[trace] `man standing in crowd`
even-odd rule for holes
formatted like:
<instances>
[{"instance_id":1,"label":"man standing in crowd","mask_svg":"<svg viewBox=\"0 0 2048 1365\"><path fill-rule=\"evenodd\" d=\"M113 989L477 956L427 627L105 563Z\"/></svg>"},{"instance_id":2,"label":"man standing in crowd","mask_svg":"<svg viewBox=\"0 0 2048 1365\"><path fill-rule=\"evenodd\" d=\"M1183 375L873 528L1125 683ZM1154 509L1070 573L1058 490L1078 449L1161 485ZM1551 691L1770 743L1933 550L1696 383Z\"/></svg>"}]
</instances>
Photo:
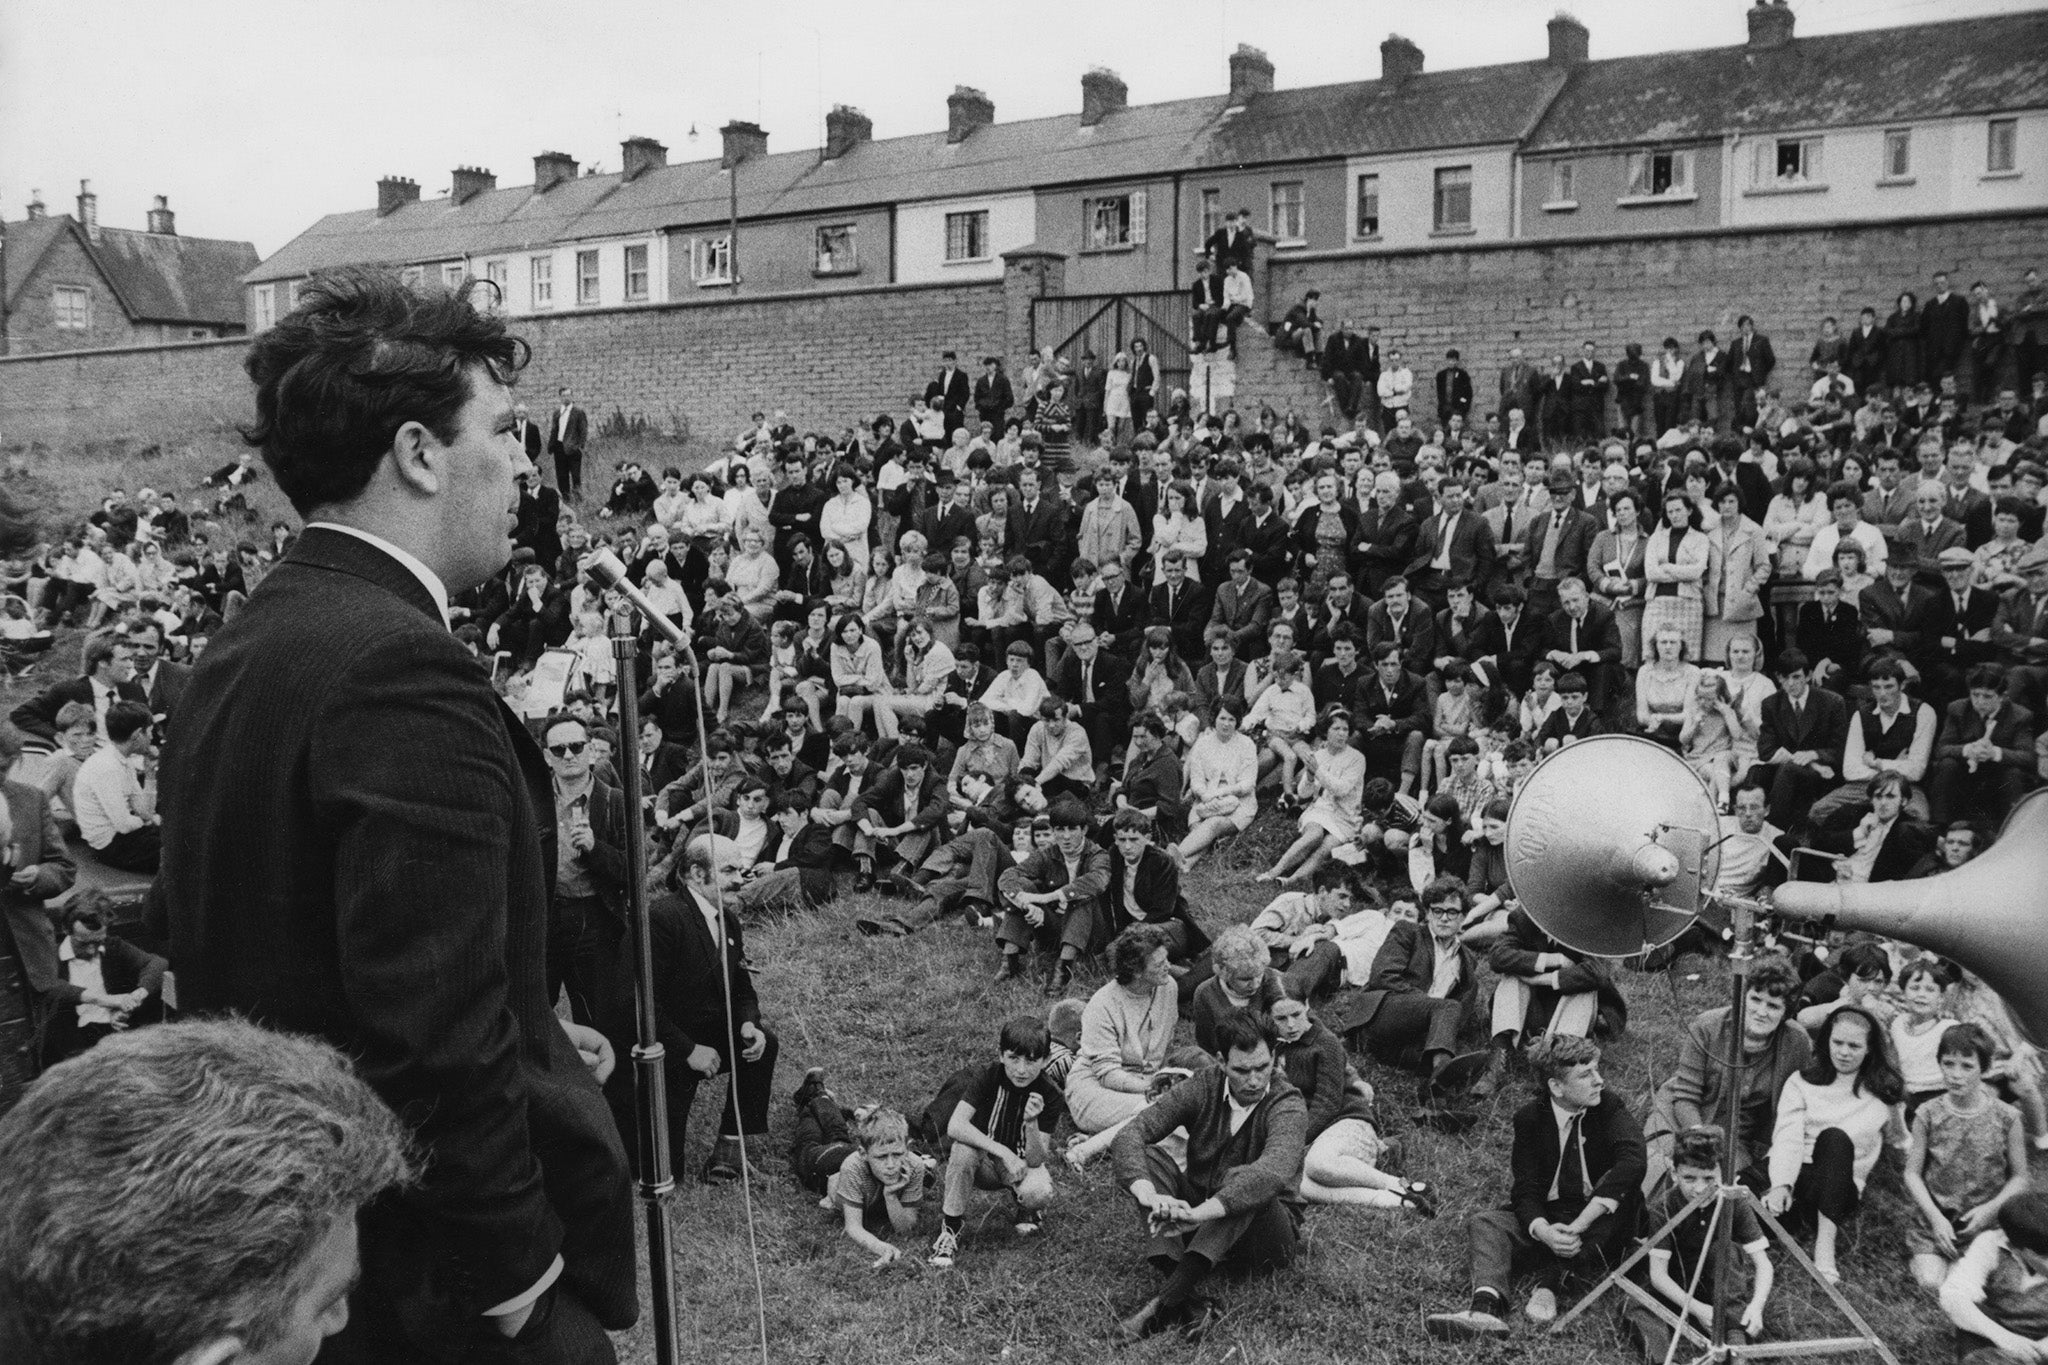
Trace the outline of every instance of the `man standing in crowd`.
<instances>
[{"instance_id":1,"label":"man standing in crowd","mask_svg":"<svg viewBox=\"0 0 2048 1365\"><path fill-rule=\"evenodd\" d=\"M588 436L588 415L582 407L573 403L569 386L563 385L558 389L559 405L551 420L548 450L555 463L557 490L573 504L583 496L583 462Z\"/></svg>"},{"instance_id":2,"label":"man standing in crowd","mask_svg":"<svg viewBox=\"0 0 2048 1365\"><path fill-rule=\"evenodd\" d=\"M1753 318L1745 314L1738 318L1738 335L1729 352L1729 371L1736 400L1735 422L1740 429L1753 426L1776 364L1776 357L1769 338L1757 332Z\"/></svg>"},{"instance_id":3,"label":"man standing in crowd","mask_svg":"<svg viewBox=\"0 0 2048 1365\"><path fill-rule=\"evenodd\" d=\"M154 896L187 1013L240 1013L260 1023L329 1039L357 1058L370 1085L407 1122L425 1169L421 1180L364 1211L361 1278L350 1297L348 1322L322 1359L365 1364L511 1350L523 1360L582 1364L614 1359L607 1335L638 1316L631 1193L623 1144L598 1087L616 1060L599 1032L558 1020L547 996L547 925L557 834L545 757L446 625L447 598L496 574L509 558L523 451L515 438L508 386L529 350L461 293L418 296L381 271L343 270L320 276L295 312L253 343L246 365L256 386L255 442L307 529L197 666L163 759L164 865Z\"/></svg>"},{"instance_id":4,"label":"man standing in crowd","mask_svg":"<svg viewBox=\"0 0 2048 1365\"><path fill-rule=\"evenodd\" d=\"M1967 300L1952 290L1947 271L1936 271L1933 275L1934 294L1922 307L1923 376L1931 383L1939 385L1940 379L1957 375L1969 342L1971 309Z\"/></svg>"},{"instance_id":5,"label":"man standing in crowd","mask_svg":"<svg viewBox=\"0 0 2048 1365\"><path fill-rule=\"evenodd\" d=\"M1143 433L1156 406L1162 383L1162 376L1145 340L1138 338L1131 342L1132 377L1129 388L1133 429Z\"/></svg>"},{"instance_id":6,"label":"man standing in crowd","mask_svg":"<svg viewBox=\"0 0 2048 1365\"><path fill-rule=\"evenodd\" d=\"M515 424L515 434L527 456L529 461L538 471L545 448L546 440L540 427L532 421L526 403L517 403L514 408Z\"/></svg>"},{"instance_id":7,"label":"man standing in crowd","mask_svg":"<svg viewBox=\"0 0 2048 1365\"><path fill-rule=\"evenodd\" d=\"M1567 372L1565 387L1574 437L1583 442L1597 442L1605 432L1605 413L1609 383L1607 368L1596 356L1596 344L1588 340L1582 343L1580 355Z\"/></svg>"},{"instance_id":8,"label":"man standing in crowd","mask_svg":"<svg viewBox=\"0 0 2048 1365\"><path fill-rule=\"evenodd\" d=\"M1522 346L1510 347L1508 363L1501 369L1498 382L1499 409L1503 415L1511 409L1518 408L1526 414L1534 411L1534 390L1540 376L1536 368L1526 360Z\"/></svg>"},{"instance_id":9,"label":"man standing in crowd","mask_svg":"<svg viewBox=\"0 0 2048 1365\"><path fill-rule=\"evenodd\" d=\"M1462 364L1459 350L1453 348L1446 351L1444 367L1437 372L1434 381L1436 404L1439 424L1447 428L1453 416L1470 421L1473 399L1471 376Z\"/></svg>"},{"instance_id":10,"label":"man standing in crowd","mask_svg":"<svg viewBox=\"0 0 2048 1365\"><path fill-rule=\"evenodd\" d=\"M1328 387L1331 401L1347 422L1355 420L1363 410L1365 389L1370 385L1367 379L1367 342L1355 332L1351 318L1343 318L1324 346L1321 371Z\"/></svg>"},{"instance_id":11,"label":"man standing in crowd","mask_svg":"<svg viewBox=\"0 0 2048 1365\"><path fill-rule=\"evenodd\" d=\"M964 426L966 410L972 398L971 385L965 372L959 368L955 351L947 350L942 353L942 364L937 376L926 386L925 397L928 405L942 410L945 441L950 442L954 432Z\"/></svg>"},{"instance_id":12,"label":"man standing in crowd","mask_svg":"<svg viewBox=\"0 0 2048 1365\"><path fill-rule=\"evenodd\" d=\"M1004 433L1007 413L1014 403L1013 388L997 357L989 355L982 360L983 373L974 383L973 400L979 422L989 426L998 438ZM939 548L938 543L933 541L933 548Z\"/></svg>"},{"instance_id":13,"label":"man standing in crowd","mask_svg":"<svg viewBox=\"0 0 2048 1365\"><path fill-rule=\"evenodd\" d=\"M1729 392L1730 378L1727 354L1719 349L1716 336L1710 329L1698 333L1698 350L1687 360L1681 381L1684 415L1689 420L1697 421L1720 435L1730 431L1732 415L1729 409Z\"/></svg>"}]
</instances>

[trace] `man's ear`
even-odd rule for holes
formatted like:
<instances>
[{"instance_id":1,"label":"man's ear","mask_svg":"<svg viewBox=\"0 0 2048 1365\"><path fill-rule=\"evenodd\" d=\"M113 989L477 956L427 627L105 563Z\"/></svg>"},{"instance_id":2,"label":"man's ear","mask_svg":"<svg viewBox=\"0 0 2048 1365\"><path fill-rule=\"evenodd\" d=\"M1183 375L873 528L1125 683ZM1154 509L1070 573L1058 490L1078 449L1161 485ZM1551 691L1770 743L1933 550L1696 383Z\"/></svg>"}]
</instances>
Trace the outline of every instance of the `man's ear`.
<instances>
[{"instance_id":1,"label":"man's ear","mask_svg":"<svg viewBox=\"0 0 2048 1365\"><path fill-rule=\"evenodd\" d=\"M189 1349L175 1358L174 1365L229 1365L246 1357L243 1342L237 1337L222 1337Z\"/></svg>"},{"instance_id":2,"label":"man's ear","mask_svg":"<svg viewBox=\"0 0 2048 1365\"><path fill-rule=\"evenodd\" d=\"M445 453L444 447L423 425L415 421L403 424L393 438L388 456L402 484L415 493L430 496L440 491L443 474L441 461Z\"/></svg>"}]
</instances>

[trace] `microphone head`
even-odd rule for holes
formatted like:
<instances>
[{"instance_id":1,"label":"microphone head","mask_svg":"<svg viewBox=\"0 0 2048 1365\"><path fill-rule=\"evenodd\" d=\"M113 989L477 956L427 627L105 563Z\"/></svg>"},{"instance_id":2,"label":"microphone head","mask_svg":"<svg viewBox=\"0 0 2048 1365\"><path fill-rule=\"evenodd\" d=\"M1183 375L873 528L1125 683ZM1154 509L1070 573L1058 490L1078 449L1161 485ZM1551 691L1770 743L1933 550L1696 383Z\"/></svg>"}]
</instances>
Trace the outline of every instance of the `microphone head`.
<instances>
[{"instance_id":1,"label":"microphone head","mask_svg":"<svg viewBox=\"0 0 2048 1365\"><path fill-rule=\"evenodd\" d=\"M627 580L627 568L613 550L601 546L584 557L579 566L584 575L595 585L604 589L614 588Z\"/></svg>"}]
</instances>

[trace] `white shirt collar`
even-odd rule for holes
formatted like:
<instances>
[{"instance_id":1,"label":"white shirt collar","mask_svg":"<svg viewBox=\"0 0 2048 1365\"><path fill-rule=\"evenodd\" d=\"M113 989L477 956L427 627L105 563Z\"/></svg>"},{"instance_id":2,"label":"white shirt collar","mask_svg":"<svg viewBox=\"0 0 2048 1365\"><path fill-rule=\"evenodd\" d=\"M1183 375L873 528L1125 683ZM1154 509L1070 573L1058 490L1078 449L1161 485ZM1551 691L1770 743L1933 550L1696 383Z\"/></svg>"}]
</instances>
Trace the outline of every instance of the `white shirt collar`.
<instances>
[{"instance_id":1,"label":"white shirt collar","mask_svg":"<svg viewBox=\"0 0 2048 1365\"><path fill-rule=\"evenodd\" d=\"M415 556L392 542L360 528L329 521L308 523L307 529L324 529L343 533L359 539L385 552L411 572L427 590L434 602L445 627L449 619L449 595L444 583L429 567Z\"/></svg>"}]
</instances>

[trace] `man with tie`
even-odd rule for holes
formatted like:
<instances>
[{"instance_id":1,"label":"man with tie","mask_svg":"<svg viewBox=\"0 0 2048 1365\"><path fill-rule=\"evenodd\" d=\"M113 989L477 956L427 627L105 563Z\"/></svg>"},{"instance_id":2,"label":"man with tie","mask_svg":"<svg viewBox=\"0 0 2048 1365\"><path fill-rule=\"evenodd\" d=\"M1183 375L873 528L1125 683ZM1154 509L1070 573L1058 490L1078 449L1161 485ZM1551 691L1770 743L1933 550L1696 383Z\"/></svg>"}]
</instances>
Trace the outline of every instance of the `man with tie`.
<instances>
[{"instance_id":1,"label":"man with tie","mask_svg":"<svg viewBox=\"0 0 2048 1365\"><path fill-rule=\"evenodd\" d=\"M1456 479L1446 479L1438 486L1438 508L1421 523L1414 556L1406 570L1410 588L1433 612L1446 607L1448 585L1454 581L1477 583L1488 581L1494 573L1498 550L1484 519L1466 508L1466 486Z\"/></svg>"},{"instance_id":2,"label":"man with tie","mask_svg":"<svg viewBox=\"0 0 2048 1365\"><path fill-rule=\"evenodd\" d=\"M1499 410L1504 414L1513 409L1519 409L1525 414L1534 410L1534 390L1540 376L1535 367L1527 361L1522 348L1517 346L1510 349L1508 362L1500 371L1498 380Z\"/></svg>"},{"instance_id":3,"label":"man with tie","mask_svg":"<svg viewBox=\"0 0 2048 1365\"><path fill-rule=\"evenodd\" d=\"M1236 548L1227 555L1225 580L1217 588L1210 618L1210 625L1223 627L1228 632L1238 657L1247 660L1263 657L1267 649L1267 628L1274 606L1274 589L1252 577L1250 551Z\"/></svg>"},{"instance_id":4,"label":"man with tie","mask_svg":"<svg viewBox=\"0 0 2048 1365\"><path fill-rule=\"evenodd\" d=\"M1483 1211L1467 1220L1472 1301L1467 1311L1429 1315L1425 1325L1431 1337L1452 1341L1507 1337L1506 1309L1517 1272L1533 1271L1539 1283L1524 1310L1532 1322L1545 1325L1557 1318L1557 1291L1568 1277L1600 1275L1619 1259L1635 1235L1641 1210L1641 1184L1647 1169L1647 1152L1641 1125L1618 1096L1605 1091L1598 1045L1583 1037L1552 1035L1530 1051L1530 1068L1544 1091L1514 1114L1510 1200L1505 1208Z\"/></svg>"},{"instance_id":5,"label":"man with tie","mask_svg":"<svg viewBox=\"0 0 2048 1365\"><path fill-rule=\"evenodd\" d=\"M514 406L514 430L530 462L538 469L545 444L545 439L539 426L530 419L527 404L521 403Z\"/></svg>"},{"instance_id":6,"label":"man with tie","mask_svg":"<svg viewBox=\"0 0 2048 1365\"><path fill-rule=\"evenodd\" d=\"M1589 705L1597 716L1605 718L1614 690L1614 676L1621 662L1621 639L1612 608L1592 601L1585 581L1574 574L1558 580L1559 609L1548 617L1548 657L1562 673L1577 672L1588 684Z\"/></svg>"},{"instance_id":7,"label":"man with tie","mask_svg":"<svg viewBox=\"0 0 2048 1365\"><path fill-rule=\"evenodd\" d=\"M1730 375L1727 354L1719 349L1717 338L1710 329L1698 333L1698 349L1686 363L1680 383L1684 418L1701 422L1720 434L1727 434L1731 425L1729 394Z\"/></svg>"},{"instance_id":8,"label":"man with tie","mask_svg":"<svg viewBox=\"0 0 2048 1365\"><path fill-rule=\"evenodd\" d=\"M1940 555L1953 548L1969 554L1965 545L1966 529L1960 521L1947 515L1948 493L1946 485L1937 480L1923 479L1914 487L1912 516L1899 525L1894 537L1898 542L1901 556L1916 567L1925 582L1938 581Z\"/></svg>"},{"instance_id":9,"label":"man with tie","mask_svg":"<svg viewBox=\"0 0 2048 1365\"><path fill-rule=\"evenodd\" d=\"M1127 745L1130 728L1129 668L1119 666L1101 652L1097 630L1087 619L1076 620L1066 640L1068 648L1050 679L1052 694L1067 703L1067 715L1077 722L1087 737L1089 751L1098 768L1107 768L1114 753Z\"/></svg>"},{"instance_id":10,"label":"man with tie","mask_svg":"<svg viewBox=\"0 0 2048 1365\"><path fill-rule=\"evenodd\" d=\"M1168 627L1172 633L1176 652L1191 663L1203 657L1203 632L1209 617L1209 597L1203 585L1187 580L1187 563L1184 551L1176 548L1167 551L1162 560L1163 580L1152 588L1147 624Z\"/></svg>"},{"instance_id":11,"label":"man with tie","mask_svg":"<svg viewBox=\"0 0 2048 1365\"><path fill-rule=\"evenodd\" d=\"M1581 441L1596 441L1603 435L1609 381L1606 366L1596 358L1595 344L1589 340L1582 343L1580 357L1568 369L1565 388L1574 434Z\"/></svg>"},{"instance_id":12,"label":"man with tie","mask_svg":"<svg viewBox=\"0 0 2048 1365\"><path fill-rule=\"evenodd\" d=\"M1930 383L1957 374L1969 341L1971 310L1967 300L1952 290L1949 275L1943 270L1933 274L1934 294L1922 307L1921 318L1923 333L1923 375Z\"/></svg>"},{"instance_id":13,"label":"man with tie","mask_svg":"<svg viewBox=\"0 0 2048 1365\"><path fill-rule=\"evenodd\" d=\"M563 385L558 389L559 405L551 419L548 449L555 463L557 488L561 494L573 503L581 498L583 490L582 470L588 435L588 418L585 410L573 403L569 386Z\"/></svg>"},{"instance_id":14,"label":"man with tie","mask_svg":"<svg viewBox=\"0 0 2048 1365\"><path fill-rule=\"evenodd\" d=\"M942 410L945 441L950 442L954 432L964 426L966 410L972 398L972 387L966 373L959 368L956 351L947 350L942 353L942 366L936 377L928 383L924 395L929 406Z\"/></svg>"},{"instance_id":15,"label":"man with tie","mask_svg":"<svg viewBox=\"0 0 2048 1365\"><path fill-rule=\"evenodd\" d=\"M1761 400L1776 363L1774 350L1768 337L1757 332L1753 318L1745 313L1738 318L1738 335L1729 352L1731 382L1735 392L1737 407L1735 419L1739 428L1754 425Z\"/></svg>"},{"instance_id":16,"label":"man with tie","mask_svg":"<svg viewBox=\"0 0 2048 1365\"><path fill-rule=\"evenodd\" d=\"M1599 527L1592 515L1581 508L1575 488L1566 472L1554 471L1548 479L1548 506L1524 517L1520 528L1519 562L1529 571L1525 585L1532 608L1540 616L1549 617L1560 605L1559 586L1563 579L1585 572L1588 556Z\"/></svg>"},{"instance_id":17,"label":"man with tie","mask_svg":"<svg viewBox=\"0 0 2048 1365\"><path fill-rule=\"evenodd\" d=\"M1127 675L1134 663L1147 623L1148 604L1145 595L1131 586L1125 565L1109 560L1100 565L1097 576L1098 585L1090 618L1097 635L1100 649L1120 666Z\"/></svg>"},{"instance_id":18,"label":"man with tie","mask_svg":"<svg viewBox=\"0 0 2048 1365\"><path fill-rule=\"evenodd\" d=\"M1936 595L1928 616L1926 644L1925 697L1939 706L1962 695L1964 674L1975 665L1996 660L1997 651L1991 639L1998 609L1997 595L1974 584L1975 558L1958 544L1943 550L1937 560L1945 589Z\"/></svg>"},{"instance_id":19,"label":"man with tie","mask_svg":"<svg viewBox=\"0 0 2048 1365\"><path fill-rule=\"evenodd\" d=\"M1133 431L1145 432L1151 413L1156 408L1162 383L1161 373L1146 341L1140 337L1131 341L1130 352L1132 369L1129 390ZM1147 518L1148 534L1150 522Z\"/></svg>"},{"instance_id":20,"label":"man with tie","mask_svg":"<svg viewBox=\"0 0 2048 1365\"><path fill-rule=\"evenodd\" d=\"M1909 483L1904 476L1904 455L1895 449L1883 446L1874 457L1875 477L1873 485L1864 496L1862 518L1888 536L1913 515L1917 483Z\"/></svg>"},{"instance_id":21,"label":"man with tie","mask_svg":"<svg viewBox=\"0 0 2048 1365\"><path fill-rule=\"evenodd\" d=\"M1812 685L1808 658L1795 647L1780 652L1777 669L1780 690L1763 701L1758 741L1758 763L1749 778L1769 785L1771 822L1788 831L1805 822L1806 813L1818 798L1842 782L1843 762L1847 745L1849 718L1846 704L1839 695Z\"/></svg>"}]
</instances>

